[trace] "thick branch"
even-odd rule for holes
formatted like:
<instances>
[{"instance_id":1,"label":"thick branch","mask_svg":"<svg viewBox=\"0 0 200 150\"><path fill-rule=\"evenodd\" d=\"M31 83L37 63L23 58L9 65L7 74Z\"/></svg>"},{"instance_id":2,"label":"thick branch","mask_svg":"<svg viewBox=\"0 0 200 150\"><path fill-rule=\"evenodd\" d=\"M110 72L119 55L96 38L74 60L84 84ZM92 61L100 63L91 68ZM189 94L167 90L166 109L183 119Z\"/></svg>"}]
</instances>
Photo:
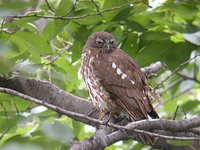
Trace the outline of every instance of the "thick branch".
<instances>
[{"instance_id":1,"label":"thick branch","mask_svg":"<svg viewBox=\"0 0 200 150\"><path fill-rule=\"evenodd\" d=\"M72 118L79 121L95 126L98 126L98 129L95 135L89 138L84 139L84 141L77 142L73 142L73 146L71 147L77 146L81 147L82 143L86 143L87 147L92 145L93 149L95 144L96 149L103 149L108 146L120 140L123 140L131 138L140 141L140 139L137 132L142 133L146 133L152 135L156 135L160 136L165 135L166 131L161 134L158 132L152 133L143 130L154 128L159 129L166 129L162 127L168 120L160 121L160 127L159 124L159 120L148 120L139 122L135 122L124 126L118 125L110 121L107 126L103 125L98 125L103 122L98 120L98 111L94 111L90 117L86 115L93 109L89 101L83 99L75 96L60 89L50 83L46 81L42 81L35 79L26 79L15 77L8 80L0 76L0 87L1 91L6 90L3 92L9 93L15 95L21 93L23 98L35 100L35 103L38 103L61 113L66 114ZM170 146L164 141L160 146L160 143L154 145L155 148L161 148L161 146L166 148ZM190 128L197 127L199 124L196 117L196 121L188 127ZM177 137L172 134L168 137ZM131 135L126 131L131 130ZM153 125L154 123L157 124L155 127ZM11 89L15 90L14 93ZM181 122L177 122L178 125ZM133 128L137 125L137 128ZM190 126L194 124L196 126ZM61 109L66 110L65 112ZM168 127L170 131L170 129L172 128ZM187 127L183 129L188 129ZM188 120L191 121L193 120ZM176 146L171 146L174 147Z\"/></svg>"}]
</instances>

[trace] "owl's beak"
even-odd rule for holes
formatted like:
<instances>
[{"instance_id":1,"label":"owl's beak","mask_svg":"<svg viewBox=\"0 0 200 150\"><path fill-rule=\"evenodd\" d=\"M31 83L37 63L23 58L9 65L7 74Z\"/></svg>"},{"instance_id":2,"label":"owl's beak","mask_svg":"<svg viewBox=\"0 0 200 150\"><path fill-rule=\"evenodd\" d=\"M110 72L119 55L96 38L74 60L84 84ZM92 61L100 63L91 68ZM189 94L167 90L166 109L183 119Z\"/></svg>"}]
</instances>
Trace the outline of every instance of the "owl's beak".
<instances>
[{"instance_id":1,"label":"owl's beak","mask_svg":"<svg viewBox=\"0 0 200 150\"><path fill-rule=\"evenodd\" d=\"M110 43L106 43L104 46L105 50L108 52L110 52L111 48L111 47Z\"/></svg>"}]
</instances>

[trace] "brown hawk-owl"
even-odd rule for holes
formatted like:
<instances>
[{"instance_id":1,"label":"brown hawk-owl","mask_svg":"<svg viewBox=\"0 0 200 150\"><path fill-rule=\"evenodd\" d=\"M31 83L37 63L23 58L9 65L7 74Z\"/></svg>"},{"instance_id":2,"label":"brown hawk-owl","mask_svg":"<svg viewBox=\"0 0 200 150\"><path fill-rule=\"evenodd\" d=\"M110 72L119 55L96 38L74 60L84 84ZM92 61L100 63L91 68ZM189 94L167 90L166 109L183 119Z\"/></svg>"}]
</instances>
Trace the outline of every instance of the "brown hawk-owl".
<instances>
[{"instance_id":1,"label":"brown hawk-owl","mask_svg":"<svg viewBox=\"0 0 200 150\"><path fill-rule=\"evenodd\" d=\"M116 42L114 38L110 33L104 32L97 32L90 35L86 43L83 48L82 57L81 72L89 92L90 97L92 102L92 105L100 110L100 114L99 119L101 120L107 113L111 112L111 108L113 113L120 113L122 110L126 112L131 116L132 120L136 121L148 118L147 114L152 118L159 118L158 115L152 105L151 100L148 94L150 88L147 83L146 79L137 63L127 54L117 47ZM142 141L147 144L154 144L154 138L147 135L140 135Z\"/></svg>"}]
</instances>

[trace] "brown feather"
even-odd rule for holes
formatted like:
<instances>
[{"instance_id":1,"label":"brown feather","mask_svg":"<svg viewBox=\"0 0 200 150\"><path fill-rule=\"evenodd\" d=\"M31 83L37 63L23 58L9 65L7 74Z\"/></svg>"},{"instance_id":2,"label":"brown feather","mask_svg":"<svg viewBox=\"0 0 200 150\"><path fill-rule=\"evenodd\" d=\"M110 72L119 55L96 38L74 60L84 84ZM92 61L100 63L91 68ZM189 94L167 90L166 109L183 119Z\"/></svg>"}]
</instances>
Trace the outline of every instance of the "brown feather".
<instances>
[{"instance_id":1,"label":"brown feather","mask_svg":"<svg viewBox=\"0 0 200 150\"><path fill-rule=\"evenodd\" d=\"M92 81L88 85L89 92L92 99L95 103L94 104L99 108L101 112L100 119L107 113L110 111L109 100L110 98L112 101L112 110L118 114L121 110L118 106L119 106L132 117L133 120L136 121L144 119L148 119L148 115L153 118L159 118L158 115L152 105L150 97L148 95L149 86L148 85L146 79L137 63L128 55L116 47L116 41L109 50L100 45L96 44L96 39L99 38L103 40L114 39L114 38L111 34L104 32L98 32L91 35L88 39L83 49L83 53L85 62L82 62L82 67L81 71L84 77L85 82L88 83L87 79ZM154 144L154 138L147 135L139 134L144 143L149 143ZM99 99L96 97L100 94L102 98L105 94L105 99ZM89 71L83 66L87 64L90 69ZM95 77L96 79L91 79L88 77ZM91 76L87 76L88 73Z\"/></svg>"}]
</instances>

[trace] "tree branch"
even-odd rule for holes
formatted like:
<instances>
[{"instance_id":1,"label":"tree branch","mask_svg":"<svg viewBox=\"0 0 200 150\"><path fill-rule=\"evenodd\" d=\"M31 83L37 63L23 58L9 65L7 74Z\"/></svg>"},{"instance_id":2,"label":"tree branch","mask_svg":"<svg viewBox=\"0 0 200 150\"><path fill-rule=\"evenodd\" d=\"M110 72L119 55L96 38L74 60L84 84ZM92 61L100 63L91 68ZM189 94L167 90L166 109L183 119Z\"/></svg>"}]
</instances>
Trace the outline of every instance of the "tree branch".
<instances>
[{"instance_id":1,"label":"tree branch","mask_svg":"<svg viewBox=\"0 0 200 150\"><path fill-rule=\"evenodd\" d=\"M168 138L166 139L192 140L200 140L193 135L186 134L181 131L186 131L190 132L195 131L195 134L199 133L195 129L199 124L199 115L195 118L187 120L174 120L178 122L174 122L169 120L164 119L152 120L145 120L134 122L128 124L121 121L116 124L114 119L106 125L100 125L105 122L98 120L99 111L94 111L90 116L86 116L93 108L89 101L83 99L75 96L60 89L50 83L46 81L42 81L35 79L25 79L17 77L8 80L0 76L0 91L20 97L45 106L60 113L65 114L74 119L94 126L99 127L95 135L82 141L78 142L71 142L74 143L71 149L75 147L81 147L84 142L86 144L84 148L89 146L96 147L95 149L103 149L108 146L120 140L130 139L131 138L135 140L141 141L137 133L143 133L154 136L162 137L158 140ZM162 144L158 143L154 145L155 148L159 148L164 147L164 148L171 147L176 147L169 144L164 140L162 140ZM147 132L148 129L156 129L155 132ZM173 133L167 134L168 130L173 130L176 134ZM180 123L183 127L180 128ZM182 132L178 133L179 137L176 132ZM107 118L110 115L106 115Z\"/></svg>"},{"instance_id":2,"label":"tree branch","mask_svg":"<svg viewBox=\"0 0 200 150\"><path fill-rule=\"evenodd\" d=\"M155 89L159 86L161 85L167 80L175 73L183 66L188 63L192 60L199 56L200 56L199 52L197 55L196 53L196 55L185 62L179 65L167 78L160 83L155 86L154 89Z\"/></svg>"},{"instance_id":3,"label":"tree branch","mask_svg":"<svg viewBox=\"0 0 200 150\"><path fill-rule=\"evenodd\" d=\"M58 90L61 92L57 92L53 94L60 95L50 99L51 98L47 95L53 90L49 87L50 83L45 81L41 81L34 79L23 79L30 83L30 85L34 85L29 81L32 80L37 83L34 87L31 87L35 89L33 90L38 92L37 90L42 91L39 89L44 88L42 92L45 93L49 92L48 93L48 94L42 94L43 100L39 100L28 96L10 89L2 88L0 88L0 91L19 96L23 98L31 100L34 102L45 106L63 114L67 114L70 117L76 120L95 126L104 122L97 119L94 117L98 118L98 112L95 112L96 116L92 113L93 117L90 117L86 115L79 112L73 112L69 111L69 108L61 108L66 105L62 103L60 100L61 97L62 101L69 101L65 103L67 104L71 103L73 98L68 95L69 93L66 95L67 92L65 92L61 90ZM144 120L136 122L133 122L125 126L118 125L110 122L106 125L108 126L103 125L105 129L112 127L112 128L120 130L120 132L125 132L129 131L134 132L143 133L154 136L171 139L188 140L199 140L198 138L194 137L178 137L174 135L169 135L171 136L164 135L164 131L163 134L155 133L145 131L145 130L152 129L167 130L171 130L175 132L180 131L180 132L188 129L193 128L199 125L199 116L196 116L198 117L192 119L186 120L174 120L178 122L162 119L160 121L159 119L153 120ZM19 82L16 82L16 79L20 80L20 83L23 83L23 87L24 85L28 90L27 84L20 78L14 78L6 81L10 82L9 83L3 82L0 82L1 87L3 83L7 86L12 83L15 89L19 87L18 91L19 89L20 91L20 86ZM85 110L82 104L80 105L84 100L72 95L70 95L78 99L79 106L77 104L76 107L77 107L81 106L82 108L81 110ZM138 138L137 133L133 134L130 135L135 135L130 137L139 141L140 141L139 136ZM98 142L100 137L100 144L105 136L99 137L98 135L98 138L92 138L98 141ZM106 138L110 137L111 139L111 136L116 136L110 131L111 133L107 132L108 137L106 135ZM13 80L13 79L18 86L16 86L9 80ZM87 101L88 102L86 107L85 108L87 108L87 106L91 107L91 104ZM57 87L54 86L54 85L50 85L54 88L55 91ZM75 106L71 105L70 104L70 108ZM38 97L38 93L34 96ZM121 141L125 138L121 137ZM56 102L59 101L59 103L55 103L56 98ZM114 143L116 139L112 140ZM66 99L62 99L66 96ZM110 144L114 144L111 142L110 140ZM55 104L51 104L49 103L54 103ZM95 142L95 141L92 140L92 142ZM180 125L184 125L180 127ZM25 92L29 92L29 89L28 91Z\"/></svg>"},{"instance_id":4,"label":"tree branch","mask_svg":"<svg viewBox=\"0 0 200 150\"><path fill-rule=\"evenodd\" d=\"M46 3L49 9L54 13L55 13L55 10L53 10L47 0L45 0Z\"/></svg>"},{"instance_id":5,"label":"tree branch","mask_svg":"<svg viewBox=\"0 0 200 150\"><path fill-rule=\"evenodd\" d=\"M101 14L105 12L111 11L117 9L119 9L125 7L129 7L127 6L131 7L135 4L139 3L143 3L143 1L137 1L139 2L135 2L130 4L119 5L121 6L114 7L107 9L94 13L90 13L85 15L73 17L69 17L57 16L45 16L36 14L22 15L15 15L5 16L3 17L10 18L17 18L32 17L37 17L49 19L59 19L68 20L77 19L84 18L88 16L92 16Z\"/></svg>"}]
</instances>

